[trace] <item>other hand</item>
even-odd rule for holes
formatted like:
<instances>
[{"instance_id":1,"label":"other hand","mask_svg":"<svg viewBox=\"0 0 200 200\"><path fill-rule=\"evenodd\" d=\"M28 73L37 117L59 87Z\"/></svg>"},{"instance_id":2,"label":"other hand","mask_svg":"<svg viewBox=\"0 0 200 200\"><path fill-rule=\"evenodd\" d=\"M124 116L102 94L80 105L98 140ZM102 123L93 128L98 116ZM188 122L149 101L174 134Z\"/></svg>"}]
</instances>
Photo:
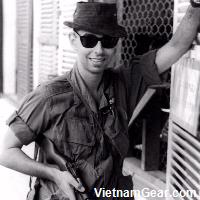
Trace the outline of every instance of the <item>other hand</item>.
<instances>
[{"instance_id":1,"label":"other hand","mask_svg":"<svg viewBox=\"0 0 200 200\"><path fill-rule=\"evenodd\" d=\"M54 182L56 183L59 188L60 189L61 189L64 194L71 200L76 200L74 192L74 188L79 191L82 192L84 192L85 189L80 182L75 179L68 171L58 171L58 173L56 173L54 178L55 178Z\"/></svg>"}]
</instances>

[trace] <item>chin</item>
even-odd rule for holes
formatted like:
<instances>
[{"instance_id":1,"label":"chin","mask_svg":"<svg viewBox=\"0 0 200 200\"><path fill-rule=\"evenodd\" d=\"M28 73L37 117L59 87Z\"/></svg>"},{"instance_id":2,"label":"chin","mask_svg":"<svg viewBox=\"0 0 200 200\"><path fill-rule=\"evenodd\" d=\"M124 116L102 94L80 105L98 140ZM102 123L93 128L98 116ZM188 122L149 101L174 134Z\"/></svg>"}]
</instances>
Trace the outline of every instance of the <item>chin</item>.
<instances>
[{"instance_id":1,"label":"chin","mask_svg":"<svg viewBox=\"0 0 200 200\"><path fill-rule=\"evenodd\" d=\"M91 72L98 74L98 73L102 73L105 69L106 68L101 66L103 65L93 65L91 68Z\"/></svg>"}]
</instances>

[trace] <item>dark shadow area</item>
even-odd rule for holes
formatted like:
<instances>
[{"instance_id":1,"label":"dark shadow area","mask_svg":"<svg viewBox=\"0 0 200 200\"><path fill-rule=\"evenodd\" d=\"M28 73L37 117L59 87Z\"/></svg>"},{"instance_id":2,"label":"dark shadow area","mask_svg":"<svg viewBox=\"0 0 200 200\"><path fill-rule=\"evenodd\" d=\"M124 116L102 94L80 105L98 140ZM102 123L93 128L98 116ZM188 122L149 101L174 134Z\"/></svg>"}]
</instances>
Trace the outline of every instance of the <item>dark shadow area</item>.
<instances>
[{"instance_id":1,"label":"dark shadow area","mask_svg":"<svg viewBox=\"0 0 200 200\"><path fill-rule=\"evenodd\" d=\"M166 170L167 148L168 126L168 113L162 112L161 108L169 109L170 92L170 88L163 88L157 89L156 93L153 97L147 104L136 120L134 124L130 127L129 132L131 147L128 155L141 159L142 157L142 152L146 150L145 156L150 164L147 164L147 168L155 170L160 169L158 170L164 171ZM161 47L167 43L168 39L165 35L161 35L159 34L155 35L141 34L136 34L135 36L137 43L135 50L135 55L142 55L150 50L157 49ZM161 77L163 82L170 84L170 71L166 71ZM145 143L148 147L144 147L143 140L143 135L144 129L148 138L148 139ZM159 160L159 164L154 164L154 167L152 163L156 162L155 157ZM154 138L156 133L160 140ZM156 152L156 156L151 153L152 152ZM151 148L151 152L149 151L146 149ZM145 120L145 125L143 124Z\"/></svg>"}]
</instances>

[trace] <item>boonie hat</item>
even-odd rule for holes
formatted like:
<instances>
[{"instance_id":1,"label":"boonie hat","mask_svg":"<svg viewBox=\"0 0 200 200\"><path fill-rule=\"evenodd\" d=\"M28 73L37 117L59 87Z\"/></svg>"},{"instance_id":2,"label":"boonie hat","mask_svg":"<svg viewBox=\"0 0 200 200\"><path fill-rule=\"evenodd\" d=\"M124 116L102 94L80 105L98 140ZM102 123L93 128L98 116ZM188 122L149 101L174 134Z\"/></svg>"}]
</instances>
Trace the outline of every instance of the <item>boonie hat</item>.
<instances>
[{"instance_id":1,"label":"boonie hat","mask_svg":"<svg viewBox=\"0 0 200 200\"><path fill-rule=\"evenodd\" d=\"M97 2L78 2L76 6L76 9L73 16L73 22L65 21L64 24L69 27L78 30L83 30L88 31L93 33L106 35L114 37L125 37L127 34L124 27L120 26L117 21L117 9L116 4L103 3Z\"/></svg>"}]
</instances>

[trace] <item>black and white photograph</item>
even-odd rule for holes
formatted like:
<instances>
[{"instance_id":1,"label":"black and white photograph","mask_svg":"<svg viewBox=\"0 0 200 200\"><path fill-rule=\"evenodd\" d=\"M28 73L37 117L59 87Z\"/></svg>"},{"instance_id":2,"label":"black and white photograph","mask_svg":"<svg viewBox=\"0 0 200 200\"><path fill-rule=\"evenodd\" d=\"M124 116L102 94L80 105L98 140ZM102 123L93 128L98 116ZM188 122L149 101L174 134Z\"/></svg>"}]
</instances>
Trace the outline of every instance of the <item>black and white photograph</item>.
<instances>
[{"instance_id":1,"label":"black and white photograph","mask_svg":"<svg viewBox=\"0 0 200 200\"><path fill-rule=\"evenodd\" d=\"M200 200L200 0L12 0L0 0L0 195L0 200L128 200Z\"/></svg>"}]
</instances>

